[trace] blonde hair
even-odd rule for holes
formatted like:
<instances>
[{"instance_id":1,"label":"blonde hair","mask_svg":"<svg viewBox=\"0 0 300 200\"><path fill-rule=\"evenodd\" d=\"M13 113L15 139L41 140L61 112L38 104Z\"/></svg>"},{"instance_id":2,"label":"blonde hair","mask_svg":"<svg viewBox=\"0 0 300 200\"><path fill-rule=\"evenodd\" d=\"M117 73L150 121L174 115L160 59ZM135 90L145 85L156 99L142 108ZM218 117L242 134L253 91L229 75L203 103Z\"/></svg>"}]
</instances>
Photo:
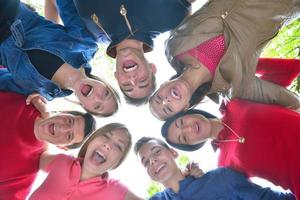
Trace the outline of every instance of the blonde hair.
<instances>
[{"instance_id":1,"label":"blonde hair","mask_svg":"<svg viewBox=\"0 0 300 200\"><path fill-rule=\"evenodd\" d=\"M132 140L131 135L129 131L125 125L120 123L112 123L105 125L98 129L93 133L92 132L91 136L86 139L83 144L79 151L78 156L78 158L82 158L83 159L86 153L88 146L93 139L99 136L117 129L125 129L127 135L129 140L129 142L123 153L124 153L122 157L116 165L111 169L116 169L124 160L128 154L129 151L132 145Z\"/></svg>"}]
</instances>

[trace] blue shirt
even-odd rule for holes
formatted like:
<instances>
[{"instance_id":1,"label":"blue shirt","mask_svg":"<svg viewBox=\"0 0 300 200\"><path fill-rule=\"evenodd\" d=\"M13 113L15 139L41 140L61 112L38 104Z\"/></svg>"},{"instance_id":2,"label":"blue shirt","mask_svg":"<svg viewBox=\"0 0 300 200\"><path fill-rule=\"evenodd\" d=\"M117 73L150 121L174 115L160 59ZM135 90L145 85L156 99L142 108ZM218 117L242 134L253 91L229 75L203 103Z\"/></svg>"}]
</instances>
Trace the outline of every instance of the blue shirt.
<instances>
[{"instance_id":1,"label":"blue shirt","mask_svg":"<svg viewBox=\"0 0 300 200\"><path fill-rule=\"evenodd\" d=\"M167 189L154 195L150 200L214 200L222 200L220 199L229 200L295 200L295 197L290 193L282 193L273 191L268 188L263 188L257 185L250 182L242 175L228 168L218 168L207 173L199 178L190 177L186 177L184 180L180 181L180 189L178 193L174 193L171 189Z\"/></svg>"},{"instance_id":2,"label":"blue shirt","mask_svg":"<svg viewBox=\"0 0 300 200\"><path fill-rule=\"evenodd\" d=\"M96 39L101 38L104 31L110 40L110 44L107 50L107 54L112 57L116 57L115 46L125 39L133 39L141 41L144 43L144 48L145 52L150 51L153 46L153 39L160 33L173 29L189 14L191 6L186 0L74 0L79 13L90 31ZM97 18L97 20L93 20L93 16Z\"/></svg>"},{"instance_id":3,"label":"blue shirt","mask_svg":"<svg viewBox=\"0 0 300 200\"><path fill-rule=\"evenodd\" d=\"M57 4L64 26L58 25L46 20L30 9L22 3L19 4L18 12L13 23L10 27L12 34L0 44L0 64L7 68L0 68L0 90L6 90L28 95L29 94L37 92L49 100L51 100L56 97L62 97L71 94L71 91L62 89L52 81L40 75L30 61L25 50L36 49L46 51L59 57L65 62L71 65L75 68L80 68L82 65L85 69L86 73L90 73L91 69L89 62L98 49L97 43L92 36L86 29L79 16L72 0L57 0ZM47 67L47 62L44 66Z\"/></svg>"}]
</instances>

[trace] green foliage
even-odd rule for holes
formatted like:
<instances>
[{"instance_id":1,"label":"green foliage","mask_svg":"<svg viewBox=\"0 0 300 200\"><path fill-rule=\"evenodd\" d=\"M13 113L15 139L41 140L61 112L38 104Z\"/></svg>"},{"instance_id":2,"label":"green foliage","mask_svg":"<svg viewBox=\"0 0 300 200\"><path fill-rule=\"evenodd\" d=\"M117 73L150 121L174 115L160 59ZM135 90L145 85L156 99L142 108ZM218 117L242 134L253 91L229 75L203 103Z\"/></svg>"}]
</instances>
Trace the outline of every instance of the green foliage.
<instances>
[{"instance_id":1,"label":"green foliage","mask_svg":"<svg viewBox=\"0 0 300 200\"><path fill-rule=\"evenodd\" d=\"M187 155L183 154L184 155L180 155L177 162L179 165L179 167L183 169L184 167L185 169L185 167L190 161L189 157Z\"/></svg>"},{"instance_id":2,"label":"green foliage","mask_svg":"<svg viewBox=\"0 0 300 200\"><path fill-rule=\"evenodd\" d=\"M164 190L164 187L160 184L156 182L152 181L149 186L147 190L148 195L147 199L151 198L152 196L158 192L160 192Z\"/></svg>"},{"instance_id":3,"label":"green foliage","mask_svg":"<svg viewBox=\"0 0 300 200\"><path fill-rule=\"evenodd\" d=\"M279 33L269 44L265 49L262 55L262 57L267 57L288 58L300 58L300 19L297 19L290 24L282 28ZM297 77L299 78L295 79L290 89L300 95L300 77Z\"/></svg>"}]
</instances>

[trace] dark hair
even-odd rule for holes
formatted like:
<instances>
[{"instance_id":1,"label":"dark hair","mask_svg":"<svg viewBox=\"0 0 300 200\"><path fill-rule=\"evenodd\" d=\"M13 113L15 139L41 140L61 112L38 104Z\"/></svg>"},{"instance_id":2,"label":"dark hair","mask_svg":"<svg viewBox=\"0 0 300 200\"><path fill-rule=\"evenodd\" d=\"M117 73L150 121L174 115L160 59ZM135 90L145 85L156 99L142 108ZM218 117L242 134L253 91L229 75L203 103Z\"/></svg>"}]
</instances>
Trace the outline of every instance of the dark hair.
<instances>
[{"instance_id":1,"label":"dark hair","mask_svg":"<svg viewBox=\"0 0 300 200\"><path fill-rule=\"evenodd\" d=\"M129 96L123 91L121 87L120 88L120 89L124 95L125 101L129 104L137 106L143 105L147 103L148 103L149 99L152 94L156 89L157 85L156 87L156 78L153 72L152 74L152 78L153 86L151 92L146 96L142 98L133 98Z\"/></svg>"},{"instance_id":2,"label":"dark hair","mask_svg":"<svg viewBox=\"0 0 300 200\"><path fill-rule=\"evenodd\" d=\"M125 130L127 134L129 139L129 143L123 153L123 157L121 158L117 164L113 169L117 168L124 160L127 156L130 149L132 145L132 140L131 135L129 131L125 125L120 123L112 123L105 125L98 129L89 137L85 140L82 146L79 151L78 156L78 158L84 158L85 155L87 150L88 146L93 139L99 136L116 129L123 129Z\"/></svg>"},{"instance_id":3,"label":"dark hair","mask_svg":"<svg viewBox=\"0 0 300 200\"><path fill-rule=\"evenodd\" d=\"M90 111L83 107L84 109L85 110L90 113L96 116L98 116L107 117L112 115L116 112L118 111L120 100L120 98L117 91L109 84L103 79L95 75L91 74L87 74L87 77L92 79L95 80L99 81L105 84L108 89L112 92L114 100L116 101L116 106L117 104L116 110L114 112L105 114L101 114L93 112Z\"/></svg>"},{"instance_id":4,"label":"dark hair","mask_svg":"<svg viewBox=\"0 0 300 200\"><path fill-rule=\"evenodd\" d=\"M83 117L84 121L84 137L83 141L69 145L65 146L66 148L71 149L77 148L83 143L84 139L88 137L96 128L96 122L94 118L91 114L87 113L83 113L78 111L66 111L66 113L71 114L77 116L79 116Z\"/></svg>"},{"instance_id":5,"label":"dark hair","mask_svg":"<svg viewBox=\"0 0 300 200\"><path fill-rule=\"evenodd\" d=\"M163 141L159 139L152 137L144 137L140 138L135 144L134 149L135 154L137 154L141 147L145 144L152 140L153 140L157 141L160 145L168 149L170 149L170 147Z\"/></svg>"},{"instance_id":6,"label":"dark hair","mask_svg":"<svg viewBox=\"0 0 300 200\"><path fill-rule=\"evenodd\" d=\"M171 124L177 119L186 115L199 114L209 119L215 118L217 117L207 112L201 110L191 109L189 111L183 112L178 113L172 117L168 118L163 125L161 129L161 133L162 135L165 139L168 144L178 149L185 151L194 151L200 149L205 143L205 141L198 144L191 145L185 144L177 144L172 142L168 140L168 130Z\"/></svg>"}]
</instances>

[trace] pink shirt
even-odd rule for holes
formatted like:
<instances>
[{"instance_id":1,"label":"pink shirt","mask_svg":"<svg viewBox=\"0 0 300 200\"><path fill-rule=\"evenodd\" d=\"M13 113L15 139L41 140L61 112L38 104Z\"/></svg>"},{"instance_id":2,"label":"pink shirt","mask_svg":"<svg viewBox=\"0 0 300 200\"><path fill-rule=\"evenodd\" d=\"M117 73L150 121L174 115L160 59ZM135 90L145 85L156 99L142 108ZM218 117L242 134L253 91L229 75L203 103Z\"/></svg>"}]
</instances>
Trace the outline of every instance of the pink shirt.
<instances>
[{"instance_id":1,"label":"pink shirt","mask_svg":"<svg viewBox=\"0 0 300 200\"><path fill-rule=\"evenodd\" d=\"M82 181L80 181L81 167L79 160L73 157L62 154L60 154L47 167L47 171L49 171L48 176L44 182L32 195L29 199L32 200L65 200L69 199L76 200L82 200L86 199L91 200L123 200L128 191L128 188L117 180L110 179L98 177Z\"/></svg>"},{"instance_id":2,"label":"pink shirt","mask_svg":"<svg viewBox=\"0 0 300 200\"><path fill-rule=\"evenodd\" d=\"M219 63L225 52L225 43L224 36L220 35L216 37L208 40L200 44L196 47L178 55L176 59L181 60L183 55L189 54L191 56L195 58L207 68L210 72L212 76L213 77L214 77L215 71Z\"/></svg>"}]
</instances>

